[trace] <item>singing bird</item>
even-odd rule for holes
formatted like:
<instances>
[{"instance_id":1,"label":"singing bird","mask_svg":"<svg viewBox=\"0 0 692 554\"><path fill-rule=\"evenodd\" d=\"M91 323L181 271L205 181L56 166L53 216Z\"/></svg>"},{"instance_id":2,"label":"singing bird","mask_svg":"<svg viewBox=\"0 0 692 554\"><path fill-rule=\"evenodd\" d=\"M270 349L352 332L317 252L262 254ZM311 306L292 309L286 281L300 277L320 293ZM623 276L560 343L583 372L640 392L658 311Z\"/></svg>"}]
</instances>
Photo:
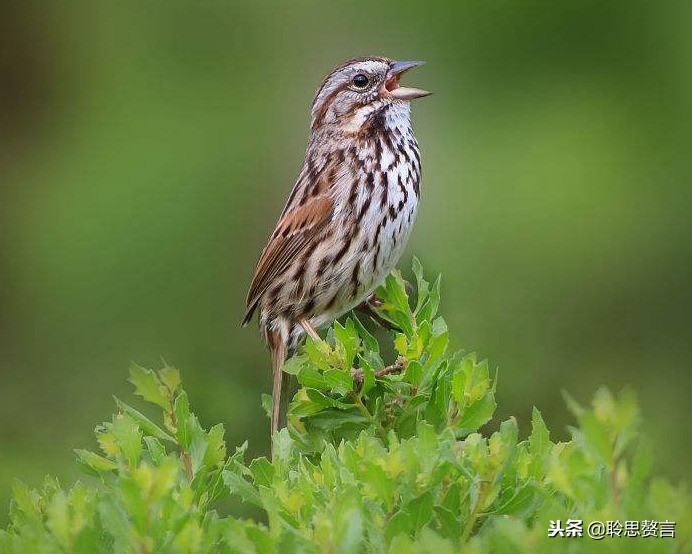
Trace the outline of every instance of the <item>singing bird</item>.
<instances>
[{"instance_id":1,"label":"singing bird","mask_svg":"<svg viewBox=\"0 0 692 554\"><path fill-rule=\"evenodd\" d=\"M319 87L312 102L310 135L302 168L276 225L260 257L249 290L243 325L247 324L258 309L260 331L270 351L273 374L271 435L279 428L288 376L282 372L283 363L306 333L319 340L316 329L328 324L368 299L396 264L402 253L415 220L420 193L421 167L419 149L410 123L410 101L431 94L425 90L400 86L399 78L405 72L424 63L419 61L395 61L381 56L347 60L329 73Z\"/></svg>"}]
</instances>

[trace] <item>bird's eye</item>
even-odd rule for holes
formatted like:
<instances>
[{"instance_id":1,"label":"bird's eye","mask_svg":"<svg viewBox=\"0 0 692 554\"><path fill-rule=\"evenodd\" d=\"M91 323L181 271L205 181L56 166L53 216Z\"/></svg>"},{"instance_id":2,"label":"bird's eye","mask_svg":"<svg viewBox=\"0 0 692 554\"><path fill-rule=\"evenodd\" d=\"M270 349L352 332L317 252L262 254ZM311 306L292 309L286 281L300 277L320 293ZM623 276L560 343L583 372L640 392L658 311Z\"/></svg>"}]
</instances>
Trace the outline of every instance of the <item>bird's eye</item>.
<instances>
[{"instance_id":1,"label":"bird's eye","mask_svg":"<svg viewBox=\"0 0 692 554\"><path fill-rule=\"evenodd\" d=\"M361 73L355 75L352 80L353 85L358 88L364 88L369 84L369 80L367 76Z\"/></svg>"}]
</instances>

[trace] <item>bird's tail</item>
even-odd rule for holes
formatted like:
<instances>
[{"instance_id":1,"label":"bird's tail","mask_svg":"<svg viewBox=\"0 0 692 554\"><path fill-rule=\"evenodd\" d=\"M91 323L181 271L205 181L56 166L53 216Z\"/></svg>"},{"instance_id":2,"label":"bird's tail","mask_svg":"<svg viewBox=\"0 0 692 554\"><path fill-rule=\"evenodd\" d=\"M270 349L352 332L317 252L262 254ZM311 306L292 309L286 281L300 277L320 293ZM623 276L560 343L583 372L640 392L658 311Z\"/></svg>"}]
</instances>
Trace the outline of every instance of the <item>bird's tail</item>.
<instances>
[{"instance_id":1,"label":"bird's tail","mask_svg":"<svg viewBox=\"0 0 692 554\"><path fill-rule=\"evenodd\" d=\"M282 371L283 366L288 354L288 337L284 337L280 330L274 331L270 330L267 335L272 365L273 384L272 393L271 432L272 437L277 430L286 425L287 408L289 399L288 390L290 383L290 376Z\"/></svg>"}]
</instances>

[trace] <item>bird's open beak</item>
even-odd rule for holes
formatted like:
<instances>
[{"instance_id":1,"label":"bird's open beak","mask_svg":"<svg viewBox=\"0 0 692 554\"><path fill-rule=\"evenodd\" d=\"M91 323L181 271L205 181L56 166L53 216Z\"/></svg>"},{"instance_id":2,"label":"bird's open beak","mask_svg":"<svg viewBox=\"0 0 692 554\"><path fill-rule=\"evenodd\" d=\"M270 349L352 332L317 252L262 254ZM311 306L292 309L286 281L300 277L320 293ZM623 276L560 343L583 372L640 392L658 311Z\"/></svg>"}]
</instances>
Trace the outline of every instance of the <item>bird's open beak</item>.
<instances>
[{"instance_id":1,"label":"bird's open beak","mask_svg":"<svg viewBox=\"0 0 692 554\"><path fill-rule=\"evenodd\" d=\"M394 62L392 63L383 87L383 93L392 98L402 100L410 100L430 95L432 92L426 91L418 88L404 87L399 86L399 79L401 75L410 69L424 64L426 62L420 61L405 61L401 62Z\"/></svg>"}]
</instances>

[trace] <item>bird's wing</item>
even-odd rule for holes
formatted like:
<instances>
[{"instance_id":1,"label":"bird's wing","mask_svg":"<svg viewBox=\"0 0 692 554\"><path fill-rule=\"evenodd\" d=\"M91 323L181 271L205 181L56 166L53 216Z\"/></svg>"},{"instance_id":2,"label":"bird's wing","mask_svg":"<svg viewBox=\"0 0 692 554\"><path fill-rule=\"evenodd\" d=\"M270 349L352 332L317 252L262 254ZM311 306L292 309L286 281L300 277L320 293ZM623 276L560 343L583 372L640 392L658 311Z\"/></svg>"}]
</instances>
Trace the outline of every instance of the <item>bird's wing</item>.
<instances>
[{"instance_id":1,"label":"bird's wing","mask_svg":"<svg viewBox=\"0 0 692 554\"><path fill-rule=\"evenodd\" d=\"M274 281L285 271L292 261L308 248L320 231L329 220L333 211L334 203L333 199L329 196L322 194L310 198L299 206L292 209L288 208L280 219L259 260L249 291L247 301L247 310L242 324L246 324L251 319L259 299Z\"/></svg>"}]
</instances>

